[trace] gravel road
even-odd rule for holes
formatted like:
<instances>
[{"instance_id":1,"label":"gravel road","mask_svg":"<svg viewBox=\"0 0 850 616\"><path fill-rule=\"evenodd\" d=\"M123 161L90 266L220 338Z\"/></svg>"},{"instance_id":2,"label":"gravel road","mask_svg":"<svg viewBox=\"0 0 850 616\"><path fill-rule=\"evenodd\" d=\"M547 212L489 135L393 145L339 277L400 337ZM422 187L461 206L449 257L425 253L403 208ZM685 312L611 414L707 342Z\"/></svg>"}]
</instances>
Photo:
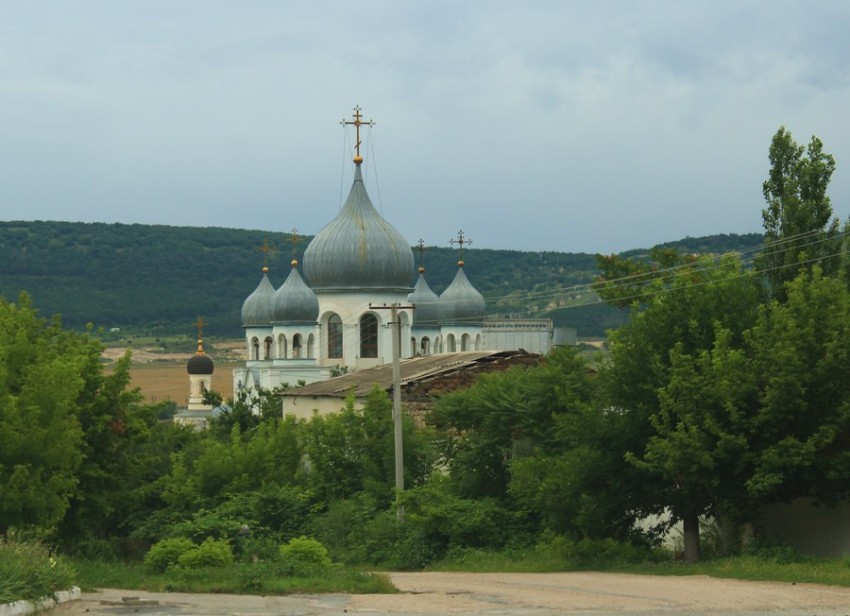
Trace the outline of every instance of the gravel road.
<instances>
[{"instance_id":1,"label":"gravel road","mask_svg":"<svg viewBox=\"0 0 850 616\"><path fill-rule=\"evenodd\" d=\"M545 616L559 614L605 616L631 614L760 616L766 614L781 614L789 616L850 616L850 588L802 584L724 580L702 576L678 577L591 573L513 574L436 573L393 573L389 576L402 593L394 595L304 595L280 597L170 593L151 593L108 589L95 593L84 593L81 600L61 605L50 613L59 616L138 614L152 616L170 615L191 616L211 615L268 616L285 614L301 616L355 614L385 615L394 614L430 615L441 614L524 615Z\"/></svg>"}]
</instances>

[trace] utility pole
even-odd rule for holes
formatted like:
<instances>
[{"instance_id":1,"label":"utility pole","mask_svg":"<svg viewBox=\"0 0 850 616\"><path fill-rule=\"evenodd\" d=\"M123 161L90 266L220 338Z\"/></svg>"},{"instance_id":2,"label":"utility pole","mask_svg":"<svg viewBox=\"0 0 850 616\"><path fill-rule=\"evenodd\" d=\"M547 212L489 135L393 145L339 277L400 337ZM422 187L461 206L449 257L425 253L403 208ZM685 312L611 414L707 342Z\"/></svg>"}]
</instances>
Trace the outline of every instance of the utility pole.
<instances>
[{"instance_id":1,"label":"utility pole","mask_svg":"<svg viewBox=\"0 0 850 616\"><path fill-rule=\"evenodd\" d=\"M404 489L403 460L403 438L401 404L401 380L400 371L401 337L401 325L398 309L415 309L414 305L403 306L395 303L390 306L374 306L370 304L371 309L391 309L392 345L392 357L393 367L392 371L393 387L393 411L394 433L395 475L396 498L397 502ZM400 507L397 511L399 520L403 518L403 511Z\"/></svg>"}]
</instances>

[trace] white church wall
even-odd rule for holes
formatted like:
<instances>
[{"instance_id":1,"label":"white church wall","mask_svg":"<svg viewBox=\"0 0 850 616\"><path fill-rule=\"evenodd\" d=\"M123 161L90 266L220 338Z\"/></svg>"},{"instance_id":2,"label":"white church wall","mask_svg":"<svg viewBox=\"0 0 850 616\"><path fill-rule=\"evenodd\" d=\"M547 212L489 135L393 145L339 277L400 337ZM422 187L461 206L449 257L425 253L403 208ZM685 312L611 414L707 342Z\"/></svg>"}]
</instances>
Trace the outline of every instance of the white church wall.
<instances>
[{"instance_id":1,"label":"white church wall","mask_svg":"<svg viewBox=\"0 0 850 616\"><path fill-rule=\"evenodd\" d=\"M407 293L371 292L367 290L348 293L319 293L320 313L319 354L323 366L344 366L351 370L370 367L391 361L392 353L392 341L388 324L391 318L391 310L383 306L390 306L394 303L404 305ZM367 314L374 315L378 325L377 357L361 357L360 323L362 317ZM332 314L338 315L342 321L343 337L342 358L328 357L328 317ZM401 357L406 358L411 356L410 343L410 309L400 309L400 314L403 324Z\"/></svg>"}]
</instances>

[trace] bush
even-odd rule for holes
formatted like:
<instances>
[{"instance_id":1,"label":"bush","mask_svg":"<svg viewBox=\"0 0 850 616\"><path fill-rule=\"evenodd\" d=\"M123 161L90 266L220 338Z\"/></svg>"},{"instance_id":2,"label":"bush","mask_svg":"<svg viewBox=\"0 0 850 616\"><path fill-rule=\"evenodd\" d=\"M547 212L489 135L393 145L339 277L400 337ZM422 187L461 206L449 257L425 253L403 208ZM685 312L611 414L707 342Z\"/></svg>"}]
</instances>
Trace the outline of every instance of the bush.
<instances>
[{"instance_id":1,"label":"bush","mask_svg":"<svg viewBox=\"0 0 850 616\"><path fill-rule=\"evenodd\" d=\"M177 565L184 568L193 569L208 567L220 567L227 566L233 563L233 554L230 546L228 542L224 540L219 540L208 537L201 545L187 551L178 558Z\"/></svg>"},{"instance_id":2,"label":"bush","mask_svg":"<svg viewBox=\"0 0 850 616\"><path fill-rule=\"evenodd\" d=\"M329 556L326 548L317 540L303 536L298 538L294 538L280 547L280 553L282 564L287 575L305 577L319 574L333 567L333 563Z\"/></svg>"},{"instance_id":3,"label":"bush","mask_svg":"<svg viewBox=\"0 0 850 616\"><path fill-rule=\"evenodd\" d=\"M179 559L186 553L191 550L196 549L196 545L189 539L180 537L176 538L171 538L162 540L153 545L144 557L144 564L158 572L163 572L170 566L176 565Z\"/></svg>"},{"instance_id":4,"label":"bush","mask_svg":"<svg viewBox=\"0 0 850 616\"><path fill-rule=\"evenodd\" d=\"M76 573L72 567L59 558L50 555L48 549L39 544L13 541L5 542L0 539L0 604L21 600L38 600L56 591L68 589L72 586Z\"/></svg>"}]
</instances>

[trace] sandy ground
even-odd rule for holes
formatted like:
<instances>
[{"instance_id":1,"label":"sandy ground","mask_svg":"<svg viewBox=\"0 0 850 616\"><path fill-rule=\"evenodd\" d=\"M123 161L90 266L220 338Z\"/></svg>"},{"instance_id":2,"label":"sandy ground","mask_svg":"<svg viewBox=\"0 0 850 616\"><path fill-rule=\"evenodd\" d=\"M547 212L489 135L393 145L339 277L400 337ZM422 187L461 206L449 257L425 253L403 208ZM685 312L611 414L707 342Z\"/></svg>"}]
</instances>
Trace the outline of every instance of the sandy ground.
<instances>
[{"instance_id":1,"label":"sandy ground","mask_svg":"<svg viewBox=\"0 0 850 616\"><path fill-rule=\"evenodd\" d=\"M205 615L269 615L406 614L432 615L439 614L527 615L581 614L599 616L634 614L694 615L699 614L749 616L768 614L784 614L790 616L850 616L850 588L797 584L724 580L701 576L676 577L589 573L518 574L432 573L391 573L391 579L402 593L394 595L308 595L277 597L168 593L110 590L84 594L81 600L61 605L50 613L63 616L90 614Z\"/></svg>"}]
</instances>

